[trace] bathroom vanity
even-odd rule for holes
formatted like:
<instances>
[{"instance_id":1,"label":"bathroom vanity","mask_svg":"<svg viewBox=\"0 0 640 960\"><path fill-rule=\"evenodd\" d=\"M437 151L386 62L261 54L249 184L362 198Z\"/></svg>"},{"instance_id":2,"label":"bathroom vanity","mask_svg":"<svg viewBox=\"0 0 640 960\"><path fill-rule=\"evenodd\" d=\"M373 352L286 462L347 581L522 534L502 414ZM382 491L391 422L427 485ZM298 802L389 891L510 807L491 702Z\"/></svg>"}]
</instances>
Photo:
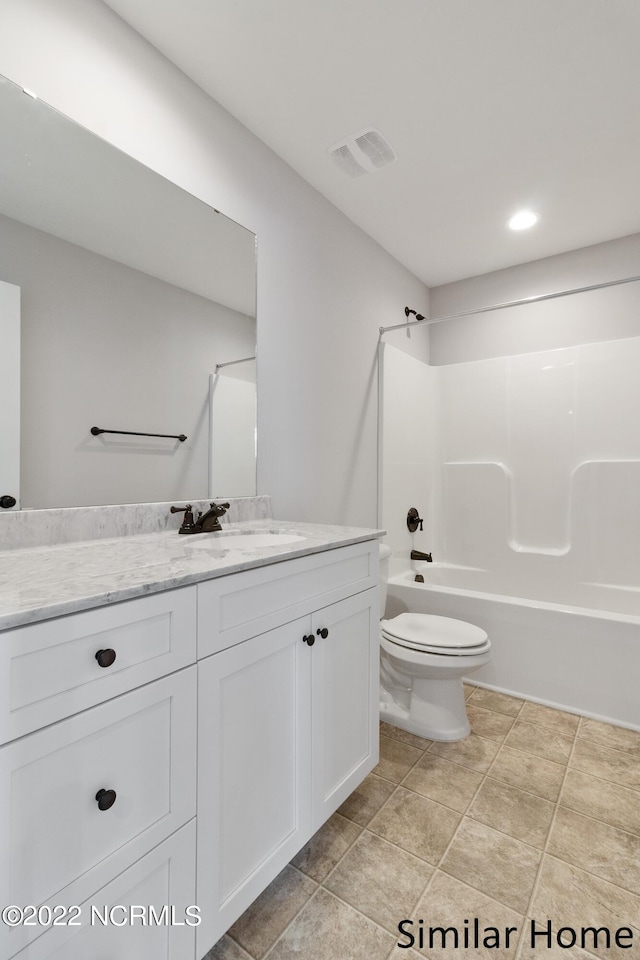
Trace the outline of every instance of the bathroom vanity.
<instances>
[{"instance_id":1,"label":"bathroom vanity","mask_svg":"<svg viewBox=\"0 0 640 960\"><path fill-rule=\"evenodd\" d=\"M215 547L216 533L183 538L172 532L0 552L0 661L0 804L0 907L17 906L0 925L0 957L24 960L82 960L103 955L118 960L146 957L201 958L378 762L378 536L382 531L262 521L225 528L227 547ZM242 547L247 528L263 546ZM282 543L258 535L281 533Z\"/></svg>"}]
</instances>

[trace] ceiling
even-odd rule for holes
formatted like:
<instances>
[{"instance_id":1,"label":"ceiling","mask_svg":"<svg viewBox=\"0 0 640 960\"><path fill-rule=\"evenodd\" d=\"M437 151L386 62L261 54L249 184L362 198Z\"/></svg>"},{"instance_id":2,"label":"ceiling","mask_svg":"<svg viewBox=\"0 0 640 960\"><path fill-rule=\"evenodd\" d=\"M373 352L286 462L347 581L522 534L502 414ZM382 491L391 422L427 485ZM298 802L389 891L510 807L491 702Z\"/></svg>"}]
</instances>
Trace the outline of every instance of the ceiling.
<instances>
[{"instance_id":1,"label":"ceiling","mask_svg":"<svg viewBox=\"0 0 640 960\"><path fill-rule=\"evenodd\" d=\"M106 0L107 4L272 149L347 216L430 287L640 231L640 3L636 0L237 0ZM355 179L345 175L327 151L339 140L370 126L380 131L396 152L397 160L385 168ZM531 230L514 233L505 226L510 216L521 208L532 208L541 218Z\"/></svg>"}]
</instances>

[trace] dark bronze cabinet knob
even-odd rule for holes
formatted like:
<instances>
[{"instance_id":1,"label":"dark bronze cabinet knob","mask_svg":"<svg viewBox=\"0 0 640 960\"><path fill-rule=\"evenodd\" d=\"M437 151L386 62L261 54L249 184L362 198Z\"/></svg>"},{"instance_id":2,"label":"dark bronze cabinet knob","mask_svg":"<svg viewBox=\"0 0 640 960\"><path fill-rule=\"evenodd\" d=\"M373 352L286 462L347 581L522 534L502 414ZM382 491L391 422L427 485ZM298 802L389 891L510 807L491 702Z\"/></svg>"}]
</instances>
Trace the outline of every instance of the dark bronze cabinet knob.
<instances>
[{"instance_id":1,"label":"dark bronze cabinet knob","mask_svg":"<svg viewBox=\"0 0 640 960\"><path fill-rule=\"evenodd\" d=\"M303 642L307 643L310 648L315 642L315 637L311 634L309 635L303 636Z\"/></svg>"},{"instance_id":2,"label":"dark bronze cabinet knob","mask_svg":"<svg viewBox=\"0 0 640 960\"><path fill-rule=\"evenodd\" d=\"M323 639L327 639L329 632L328 628L324 627L326 628L320 628L316 631L318 636L319 636Z\"/></svg>"},{"instance_id":3,"label":"dark bronze cabinet knob","mask_svg":"<svg viewBox=\"0 0 640 960\"><path fill-rule=\"evenodd\" d=\"M96 793L95 798L98 803L98 807L101 811L105 811L112 807L116 799L116 793L113 789L104 790L106 789L101 789Z\"/></svg>"},{"instance_id":4,"label":"dark bronze cabinet knob","mask_svg":"<svg viewBox=\"0 0 640 960\"><path fill-rule=\"evenodd\" d=\"M95 657L100 667L105 668L109 667L116 661L116 651L110 648L106 648L98 651L95 655Z\"/></svg>"},{"instance_id":5,"label":"dark bronze cabinet knob","mask_svg":"<svg viewBox=\"0 0 640 960\"><path fill-rule=\"evenodd\" d=\"M0 507L7 509L13 508L16 504L16 498L11 495L2 495L0 498Z\"/></svg>"}]
</instances>

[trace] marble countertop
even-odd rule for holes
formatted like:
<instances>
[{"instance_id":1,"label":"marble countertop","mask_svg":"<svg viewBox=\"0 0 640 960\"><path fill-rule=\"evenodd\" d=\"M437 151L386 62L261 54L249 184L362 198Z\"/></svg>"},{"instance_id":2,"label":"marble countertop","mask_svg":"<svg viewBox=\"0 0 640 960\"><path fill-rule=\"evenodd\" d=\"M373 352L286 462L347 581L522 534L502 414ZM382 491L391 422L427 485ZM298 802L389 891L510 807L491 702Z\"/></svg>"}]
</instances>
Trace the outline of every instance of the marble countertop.
<instances>
[{"instance_id":1,"label":"marble countertop","mask_svg":"<svg viewBox=\"0 0 640 960\"><path fill-rule=\"evenodd\" d=\"M4 551L0 552L0 629L6 629L148 594L175 588L224 575L376 538L383 535L384 530L267 520L255 520L228 525L219 533L182 536L173 531L118 537ZM250 549L237 549L227 542L233 533L262 533L278 531L300 536L301 540ZM225 537L226 546L216 546L216 540Z\"/></svg>"}]
</instances>

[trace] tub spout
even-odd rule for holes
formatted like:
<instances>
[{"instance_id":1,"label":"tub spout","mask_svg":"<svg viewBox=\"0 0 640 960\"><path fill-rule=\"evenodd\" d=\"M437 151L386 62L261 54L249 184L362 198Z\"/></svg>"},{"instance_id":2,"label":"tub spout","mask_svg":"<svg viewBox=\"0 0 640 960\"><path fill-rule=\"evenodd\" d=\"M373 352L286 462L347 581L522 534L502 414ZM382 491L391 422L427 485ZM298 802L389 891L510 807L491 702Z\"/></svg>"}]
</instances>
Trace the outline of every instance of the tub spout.
<instances>
[{"instance_id":1,"label":"tub spout","mask_svg":"<svg viewBox=\"0 0 640 960\"><path fill-rule=\"evenodd\" d=\"M412 549L410 555L411 560L419 560L428 562L432 562L432 553L425 553L418 550Z\"/></svg>"}]
</instances>

